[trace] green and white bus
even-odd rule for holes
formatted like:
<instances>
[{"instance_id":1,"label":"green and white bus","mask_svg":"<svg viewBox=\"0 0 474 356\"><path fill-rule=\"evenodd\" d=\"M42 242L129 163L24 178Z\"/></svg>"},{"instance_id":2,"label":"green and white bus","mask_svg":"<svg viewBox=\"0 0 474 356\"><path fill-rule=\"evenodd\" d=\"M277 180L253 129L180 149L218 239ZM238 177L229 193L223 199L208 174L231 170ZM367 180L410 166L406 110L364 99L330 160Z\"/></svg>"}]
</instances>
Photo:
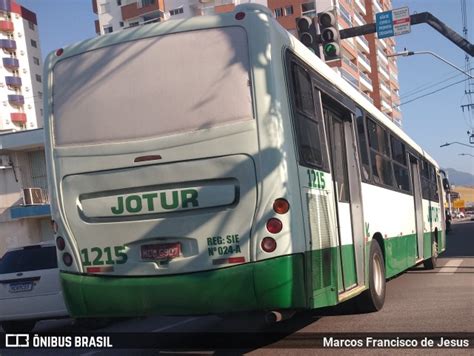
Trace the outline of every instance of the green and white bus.
<instances>
[{"instance_id":1,"label":"green and white bus","mask_svg":"<svg viewBox=\"0 0 474 356\"><path fill-rule=\"evenodd\" d=\"M367 310L379 310L384 305L385 280L421 262L433 269L438 253L445 249L444 196L438 165L420 147L364 97L277 23L267 8L256 5L240 5L232 13L152 24L88 40L49 54L45 67L45 131L53 223L57 244L62 285L68 309L74 317L131 316L158 314L181 315L252 311L282 312L331 306L356 296Z\"/></svg>"}]
</instances>

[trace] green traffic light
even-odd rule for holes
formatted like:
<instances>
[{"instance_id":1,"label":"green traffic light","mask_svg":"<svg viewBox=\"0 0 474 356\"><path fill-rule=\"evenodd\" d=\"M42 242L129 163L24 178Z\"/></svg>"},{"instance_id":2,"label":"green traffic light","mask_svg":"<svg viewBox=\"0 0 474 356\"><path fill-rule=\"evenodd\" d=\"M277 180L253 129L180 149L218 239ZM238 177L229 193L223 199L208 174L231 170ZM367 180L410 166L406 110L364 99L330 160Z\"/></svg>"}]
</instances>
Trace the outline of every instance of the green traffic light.
<instances>
[{"instance_id":1,"label":"green traffic light","mask_svg":"<svg viewBox=\"0 0 474 356\"><path fill-rule=\"evenodd\" d=\"M336 59L339 55L339 46L335 43L328 43L323 46L323 48L324 54L327 60L328 59Z\"/></svg>"}]
</instances>

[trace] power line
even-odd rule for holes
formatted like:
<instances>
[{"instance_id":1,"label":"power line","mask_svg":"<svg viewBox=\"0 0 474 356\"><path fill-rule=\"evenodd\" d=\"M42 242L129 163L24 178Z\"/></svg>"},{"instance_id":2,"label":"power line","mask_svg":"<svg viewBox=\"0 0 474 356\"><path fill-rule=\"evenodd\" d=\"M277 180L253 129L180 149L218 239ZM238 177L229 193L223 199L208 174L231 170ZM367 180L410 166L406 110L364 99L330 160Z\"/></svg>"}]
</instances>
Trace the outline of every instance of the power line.
<instances>
[{"instance_id":1,"label":"power line","mask_svg":"<svg viewBox=\"0 0 474 356\"><path fill-rule=\"evenodd\" d=\"M393 106L394 107L401 106L407 104L425 97L439 92L443 90L453 86L464 82L469 79L463 79L463 80L455 82L438 89L423 95L417 97L413 99L407 101Z\"/></svg>"}]
</instances>

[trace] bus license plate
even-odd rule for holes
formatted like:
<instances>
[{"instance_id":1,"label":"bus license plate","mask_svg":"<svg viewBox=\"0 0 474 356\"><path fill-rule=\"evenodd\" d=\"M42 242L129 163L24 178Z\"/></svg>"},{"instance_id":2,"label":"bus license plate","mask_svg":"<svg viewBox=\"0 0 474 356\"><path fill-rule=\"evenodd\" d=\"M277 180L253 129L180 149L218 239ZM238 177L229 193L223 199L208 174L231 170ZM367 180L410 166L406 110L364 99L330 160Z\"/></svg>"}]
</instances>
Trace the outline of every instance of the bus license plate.
<instances>
[{"instance_id":1,"label":"bus license plate","mask_svg":"<svg viewBox=\"0 0 474 356\"><path fill-rule=\"evenodd\" d=\"M141 255L142 259L147 260L167 260L179 257L181 250L180 243L168 243L166 244L159 244L147 245L141 246Z\"/></svg>"},{"instance_id":2,"label":"bus license plate","mask_svg":"<svg viewBox=\"0 0 474 356\"><path fill-rule=\"evenodd\" d=\"M9 292L12 293L16 293L30 291L33 289L33 283L31 282L24 282L20 283L11 283L9 286Z\"/></svg>"}]
</instances>

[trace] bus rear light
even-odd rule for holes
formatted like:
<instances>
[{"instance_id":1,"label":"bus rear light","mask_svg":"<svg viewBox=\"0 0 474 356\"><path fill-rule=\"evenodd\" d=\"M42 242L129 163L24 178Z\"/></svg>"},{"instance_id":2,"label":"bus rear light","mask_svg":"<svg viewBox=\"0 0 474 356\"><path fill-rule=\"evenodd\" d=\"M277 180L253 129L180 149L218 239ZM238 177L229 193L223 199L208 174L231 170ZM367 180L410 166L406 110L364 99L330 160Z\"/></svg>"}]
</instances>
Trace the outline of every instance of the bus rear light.
<instances>
[{"instance_id":1,"label":"bus rear light","mask_svg":"<svg viewBox=\"0 0 474 356\"><path fill-rule=\"evenodd\" d=\"M262 240L261 245L262 249L266 252L269 253L275 251L275 250L277 246L276 240L270 237L266 237Z\"/></svg>"},{"instance_id":2,"label":"bus rear light","mask_svg":"<svg viewBox=\"0 0 474 356\"><path fill-rule=\"evenodd\" d=\"M73 260L72 256L68 253L67 252L63 254L62 259L65 265L69 267L72 265L73 261Z\"/></svg>"},{"instance_id":3,"label":"bus rear light","mask_svg":"<svg viewBox=\"0 0 474 356\"><path fill-rule=\"evenodd\" d=\"M243 20L245 17L245 13L243 12L239 12L235 15L235 19L238 20Z\"/></svg>"},{"instance_id":4,"label":"bus rear light","mask_svg":"<svg viewBox=\"0 0 474 356\"><path fill-rule=\"evenodd\" d=\"M51 220L51 226L54 234L57 234L58 232L58 228L59 228L57 223L53 220Z\"/></svg>"},{"instance_id":5,"label":"bus rear light","mask_svg":"<svg viewBox=\"0 0 474 356\"><path fill-rule=\"evenodd\" d=\"M273 207L274 211L278 214L284 214L288 212L290 207L288 202L286 199L280 198L274 201Z\"/></svg>"},{"instance_id":6,"label":"bus rear light","mask_svg":"<svg viewBox=\"0 0 474 356\"><path fill-rule=\"evenodd\" d=\"M267 221L266 226L266 227L269 233L275 234L279 233L282 229L283 225L281 221L279 219L275 218L271 218Z\"/></svg>"},{"instance_id":7,"label":"bus rear light","mask_svg":"<svg viewBox=\"0 0 474 356\"><path fill-rule=\"evenodd\" d=\"M58 50L57 48L55 55L56 53L56 57L57 55L58 57L62 55L64 51L63 48L59 48Z\"/></svg>"},{"instance_id":8,"label":"bus rear light","mask_svg":"<svg viewBox=\"0 0 474 356\"><path fill-rule=\"evenodd\" d=\"M58 250L63 251L65 248L65 244L66 246L64 238L60 236L58 236L56 240L56 245L58 249Z\"/></svg>"}]
</instances>

